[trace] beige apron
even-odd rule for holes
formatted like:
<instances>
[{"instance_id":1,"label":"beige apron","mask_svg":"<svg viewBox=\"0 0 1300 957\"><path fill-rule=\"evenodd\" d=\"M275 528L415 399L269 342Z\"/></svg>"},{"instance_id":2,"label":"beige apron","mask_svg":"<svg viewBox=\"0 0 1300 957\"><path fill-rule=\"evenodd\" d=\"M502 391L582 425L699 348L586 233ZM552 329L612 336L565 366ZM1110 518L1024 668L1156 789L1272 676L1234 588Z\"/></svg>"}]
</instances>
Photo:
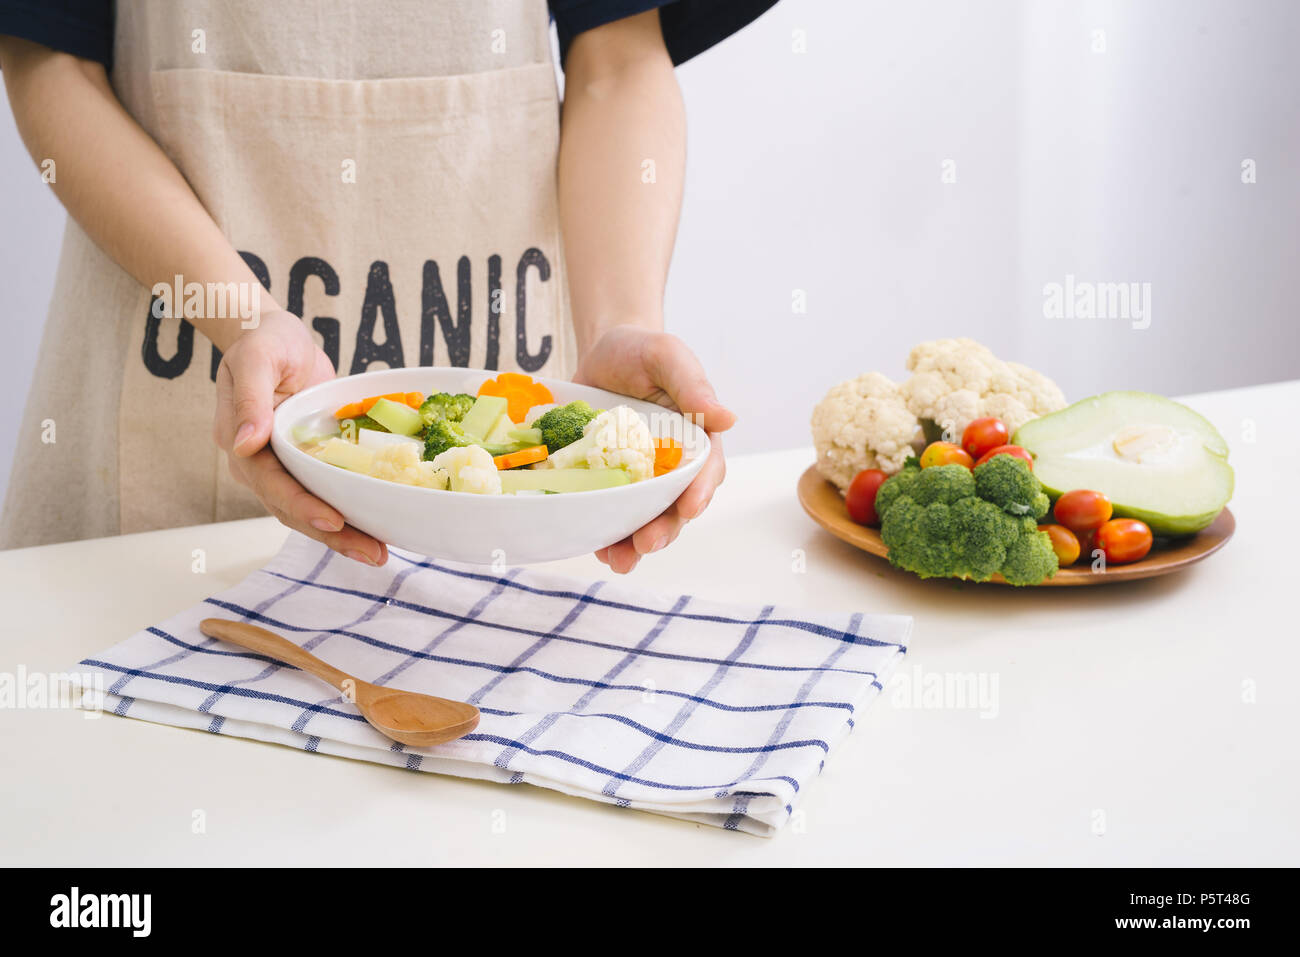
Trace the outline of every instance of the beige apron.
<instances>
[{"instance_id":1,"label":"beige apron","mask_svg":"<svg viewBox=\"0 0 1300 957\"><path fill-rule=\"evenodd\" d=\"M224 233L280 305L302 316L341 374L411 365L455 365L568 377L576 363L557 214L558 103L545 0L333 0L288 4L243 0L119 0L112 81L124 105L175 162ZM182 318L152 318L151 297L69 221L49 315L0 526L0 547L13 547L263 515L260 503L231 477L211 437L218 353Z\"/></svg>"}]
</instances>

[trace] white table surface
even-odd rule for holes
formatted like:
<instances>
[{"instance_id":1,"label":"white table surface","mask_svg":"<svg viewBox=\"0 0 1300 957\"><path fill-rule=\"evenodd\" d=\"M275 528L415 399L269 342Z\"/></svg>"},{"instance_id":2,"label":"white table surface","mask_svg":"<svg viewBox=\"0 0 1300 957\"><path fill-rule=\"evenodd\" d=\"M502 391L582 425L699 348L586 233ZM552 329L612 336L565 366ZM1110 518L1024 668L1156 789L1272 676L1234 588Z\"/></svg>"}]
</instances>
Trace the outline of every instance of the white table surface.
<instances>
[{"instance_id":1,"label":"white table surface","mask_svg":"<svg viewBox=\"0 0 1300 957\"><path fill-rule=\"evenodd\" d=\"M1190 397L1228 438L1236 471L1237 536L1222 552L1190 570L1164 578L1099 588L1021 589L918 580L829 536L804 515L794 495L796 479L812 459L808 449L735 458L711 508L668 550L643 561L633 580L717 598L911 614L917 622L902 672L918 689L947 675L984 675L988 690L996 678L996 709L909 706L898 684L889 684L805 793L793 823L769 840L588 802L543 790L422 774L107 715L90 720L79 710L0 709L5 784L0 789L0 863L34 865L445 864L767 865L818 864L1300 865L1300 705L1295 550L1300 538L1296 491L1300 381ZM5 611L0 672L56 672L236 582L270 558L287 533L269 518L0 552ZM554 564L565 573L604 578L605 568L589 556ZM207 572L191 571L195 548L206 550ZM806 553L806 572L794 571L796 549ZM192 832L195 811L204 812L205 832Z\"/></svg>"}]
</instances>

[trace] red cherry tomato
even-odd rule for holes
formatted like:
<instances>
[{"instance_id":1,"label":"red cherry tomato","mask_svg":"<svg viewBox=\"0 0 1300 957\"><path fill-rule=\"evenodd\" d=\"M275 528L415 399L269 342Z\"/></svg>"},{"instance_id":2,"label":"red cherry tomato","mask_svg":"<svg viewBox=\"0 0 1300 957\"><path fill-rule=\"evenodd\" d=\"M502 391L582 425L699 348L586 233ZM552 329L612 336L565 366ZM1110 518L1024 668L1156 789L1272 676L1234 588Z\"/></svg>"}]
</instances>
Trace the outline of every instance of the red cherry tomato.
<instances>
[{"instance_id":1,"label":"red cherry tomato","mask_svg":"<svg viewBox=\"0 0 1300 957\"><path fill-rule=\"evenodd\" d=\"M1058 566L1065 567L1072 564L1080 557L1080 542L1071 530L1059 524L1040 524L1037 529L1048 534L1058 560Z\"/></svg>"},{"instance_id":2,"label":"red cherry tomato","mask_svg":"<svg viewBox=\"0 0 1300 957\"><path fill-rule=\"evenodd\" d=\"M1094 547L1101 549L1108 563L1119 564L1137 561L1146 556L1151 549L1153 538L1150 528L1140 520L1120 518L1107 521L1096 530L1094 537Z\"/></svg>"},{"instance_id":3,"label":"red cherry tomato","mask_svg":"<svg viewBox=\"0 0 1300 957\"><path fill-rule=\"evenodd\" d=\"M938 441L927 446L920 457L920 464L922 468L944 465L957 464L969 468L973 467L972 457L962 448L954 443Z\"/></svg>"},{"instance_id":4,"label":"red cherry tomato","mask_svg":"<svg viewBox=\"0 0 1300 957\"><path fill-rule=\"evenodd\" d=\"M978 460L988 451L1008 443L1010 435L1008 428L1000 419L993 417L987 417L974 420L968 424L962 435L962 447L974 460Z\"/></svg>"},{"instance_id":5,"label":"red cherry tomato","mask_svg":"<svg viewBox=\"0 0 1300 957\"><path fill-rule=\"evenodd\" d=\"M1093 553L1095 546L1095 530L1075 534L1080 543L1081 553L1085 561L1091 562L1096 557Z\"/></svg>"},{"instance_id":6,"label":"red cherry tomato","mask_svg":"<svg viewBox=\"0 0 1300 957\"><path fill-rule=\"evenodd\" d=\"M867 469L858 473L851 482L846 493L846 506L850 516L855 522L865 525L877 525L880 520L875 509L875 500L879 487L888 477L883 471L876 469Z\"/></svg>"},{"instance_id":7,"label":"red cherry tomato","mask_svg":"<svg viewBox=\"0 0 1300 957\"><path fill-rule=\"evenodd\" d=\"M1032 471L1033 465L1033 457L1025 448L1015 445L1000 445L985 452L976 463L976 467L983 464L996 455L1003 454L1015 455L1025 461Z\"/></svg>"},{"instance_id":8,"label":"red cherry tomato","mask_svg":"<svg viewBox=\"0 0 1300 957\"><path fill-rule=\"evenodd\" d=\"M1113 513L1112 505L1104 494L1092 490L1076 489L1062 494L1055 504L1053 513L1057 521L1078 534L1088 533L1094 531L1110 519Z\"/></svg>"}]
</instances>

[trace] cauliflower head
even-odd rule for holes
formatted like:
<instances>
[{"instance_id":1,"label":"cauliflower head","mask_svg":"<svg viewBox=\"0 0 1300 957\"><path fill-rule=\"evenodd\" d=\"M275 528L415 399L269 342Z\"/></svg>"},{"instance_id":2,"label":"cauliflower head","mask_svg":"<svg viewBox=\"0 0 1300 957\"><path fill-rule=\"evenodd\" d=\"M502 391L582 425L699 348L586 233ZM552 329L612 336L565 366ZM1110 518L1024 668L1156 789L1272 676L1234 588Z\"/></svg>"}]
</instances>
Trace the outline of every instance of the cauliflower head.
<instances>
[{"instance_id":1,"label":"cauliflower head","mask_svg":"<svg viewBox=\"0 0 1300 957\"><path fill-rule=\"evenodd\" d=\"M919 418L934 422L950 441L958 441L966 427L974 419L991 416L1001 419L1012 433L1029 420L1065 408L1065 396L1052 380L1027 366L998 359L987 347L969 338L931 340L917 345L908 356L907 369L914 374L899 389L909 411Z\"/></svg>"},{"instance_id":2,"label":"cauliflower head","mask_svg":"<svg viewBox=\"0 0 1300 957\"><path fill-rule=\"evenodd\" d=\"M835 385L813 410L811 424L819 472L844 493L854 476L862 470L876 468L891 474L901 469L905 460L915 452L911 444L919 426L918 418L909 409L898 387L884 375L872 372Z\"/></svg>"},{"instance_id":3,"label":"cauliflower head","mask_svg":"<svg viewBox=\"0 0 1300 957\"><path fill-rule=\"evenodd\" d=\"M387 445L375 451L371 464L370 474L374 477L393 482L441 490L447 489L449 477L447 472L438 468L433 462L423 461L417 443L404 443Z\"/></svg>"},{"instance_id":4,"label":"cauliflower head","mask_svg":"<svg viewBox=\"0 0 1300 957\"><path fill-rule=\"evenodd\" d=\"M450 448L436 456L431 463L435 469L445 470L449 477L449 490L481 494L502 494L502 484L499 472L491 454L477 444Z\"/></svg>"},{"instance_id":5,"label":"cauliflower head","mask_svg":"<svg viewBox=\"0 0 1300 957\"><path fill-rule=\"evenodd\" d=\"M631 481L638 482L653 476L655 449L653 437L647 424L638 413L629 406L621 405L602 412L585 425L581 439L559 450L552 458L553 467L621 468L628 472Z\"/></svg>"}]
</instances>

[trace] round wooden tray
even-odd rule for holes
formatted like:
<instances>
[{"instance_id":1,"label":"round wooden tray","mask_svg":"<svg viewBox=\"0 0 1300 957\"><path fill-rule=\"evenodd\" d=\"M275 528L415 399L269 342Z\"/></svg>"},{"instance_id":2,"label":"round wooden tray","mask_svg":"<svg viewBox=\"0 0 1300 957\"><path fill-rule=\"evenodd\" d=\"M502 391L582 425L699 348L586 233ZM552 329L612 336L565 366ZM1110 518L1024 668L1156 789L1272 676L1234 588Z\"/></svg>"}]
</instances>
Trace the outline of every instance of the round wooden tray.
<instances>
[{"instance_id":1,"label":"round wooden tray","mask_svg":"<svg viewBox=\"0 0 1300 957\"><path fill-rule=\"evenodd\" d=\"M1043 582L1042 586L1085 586L1135 580L1168 574L1200 561L1221 548L1235 532L1235 518L1226 507L1211 525L1197 534L1163 544L1158 542L1148 556L1140 561L1121 565L1110 565L1104 572L1092 570L1091 565L1082 563L1059 569L1055 576ZM857 524L849 516L843 499L834 485L824 479L813 465L803 473L798 483L798 497L805 511L819 524L833 535L869 553L884 558L888 550L882 541L878 529ZM999 576L994 576L991 583L1006 584Z\"/></svg>"}]
</instances>

